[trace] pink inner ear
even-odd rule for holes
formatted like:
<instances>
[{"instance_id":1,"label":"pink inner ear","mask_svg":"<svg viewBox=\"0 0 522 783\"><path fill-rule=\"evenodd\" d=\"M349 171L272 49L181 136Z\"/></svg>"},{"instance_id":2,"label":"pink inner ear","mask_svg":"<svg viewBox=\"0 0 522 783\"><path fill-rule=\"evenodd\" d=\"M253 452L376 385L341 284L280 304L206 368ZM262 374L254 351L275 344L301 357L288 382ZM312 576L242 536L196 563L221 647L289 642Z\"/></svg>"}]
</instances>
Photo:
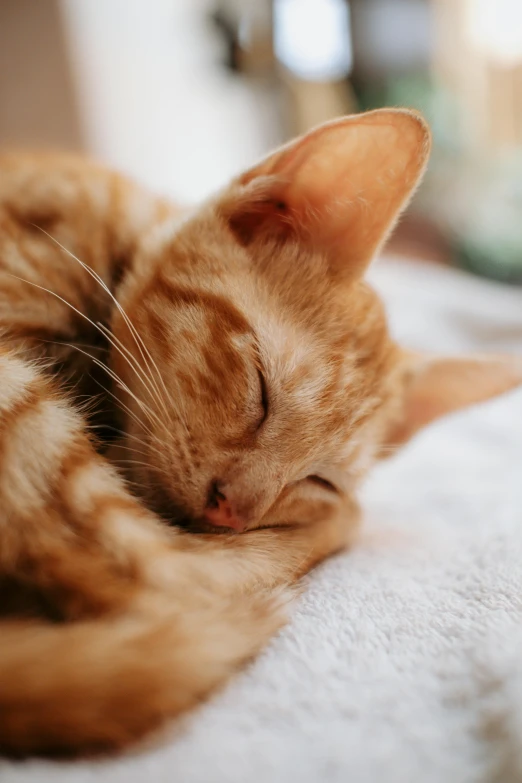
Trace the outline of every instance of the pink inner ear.
<instances>
[{"instance_id":1,"label":"pink inner ear","mask_svg":"<svg viewBox=\"0 0 522 783\"><path fill-rule=\"evenodd\" d=\"M291 180L287 195L288 200L301 214L316 218L316 230L320 231L324 242L337 248L341 246L348 255L343 256L350 266L367 264L391 229L400 210L410 195L424 166L425 158L425 129L407 115L391 113L387 118L381 117L379 122L368 123L363 118L348 124L327 128L302 150L302 154L294 158L287 169Z\"/></svg>"},{"instance_id":2,"label":"pink inner ear","mask_svg":"<svg viewBox=\"0 0 522 783\"><path fill-rule=\"evenodd\" d=\"M281 149L238 179L244 190L231 224L243 243L249 244L261 230L269 230L275 235L284 237L290 233L321 246L331 255L332 271L352 275L361 273L387 235L400 211L411 194L426 162L429 148L429 132L418 116L402 111L383 110L345 118L323 125ZM265 198L259 198L255 184L260 181L264 182ZM249 205L247 198L249 191L253 195Z\"/></svg>"},{"instance_id":3,"label":"pink inner ear","mask_svg":"<svg viewBox=\"0 0 522 783\"><path fill-rule=\"evenodd\" d=\"M277 187L273 184L273 191L261 199L253 198L249 201L245 200L233 209L228 218L229 225L241 243L246 246L250 245L256 237L261 236L265 230L270 231L271 237L284 239L296 232L295 218L283 196Z\"/></svg>"}]
</instances>

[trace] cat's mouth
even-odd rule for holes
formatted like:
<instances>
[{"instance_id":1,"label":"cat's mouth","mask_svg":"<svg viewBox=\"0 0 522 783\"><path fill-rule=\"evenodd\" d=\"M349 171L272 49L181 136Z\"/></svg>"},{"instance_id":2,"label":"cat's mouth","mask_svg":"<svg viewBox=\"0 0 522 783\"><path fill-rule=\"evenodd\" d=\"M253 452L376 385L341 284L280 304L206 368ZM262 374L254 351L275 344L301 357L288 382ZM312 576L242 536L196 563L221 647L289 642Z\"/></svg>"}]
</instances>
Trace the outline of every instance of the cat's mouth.
<instances>
[{"instance_id":1,"label":"cat's mouth","mask_svg":"<svg viewBox=\"0 0 522 783\"><path fill-rule=\"evenodd\" d=\"M187 519L177 521L172 524L185 530L188 532L196 534L238 534L236 529L219 525L214 525L204 519L195 519L185 518Z\"/></svg>"}]
</instances>

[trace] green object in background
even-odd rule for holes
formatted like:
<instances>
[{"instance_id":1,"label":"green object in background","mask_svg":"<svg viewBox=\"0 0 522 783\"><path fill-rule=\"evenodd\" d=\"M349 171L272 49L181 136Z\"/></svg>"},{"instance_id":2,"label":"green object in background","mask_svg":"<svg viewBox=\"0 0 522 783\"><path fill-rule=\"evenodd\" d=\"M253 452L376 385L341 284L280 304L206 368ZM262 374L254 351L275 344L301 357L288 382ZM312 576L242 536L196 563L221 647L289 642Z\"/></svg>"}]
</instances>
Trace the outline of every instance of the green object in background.
<instances>
[{"instance_id":1,"label":"green object in background","mask_svg":"<svg viewBox=\"0 0 522 783\"><path fill-rule=\"evenodd\" d=\"M454 224L453 228L456 239L459 258L466 268L483 275L507 282L522 282L522 151L507 153L490 161L486 167L478 160L475 167L478 175L464 212L461 225Z\"/></svg>"},{"instance_id":2,"label":"green object in background","mask_svg":"<svg viewBox=\"0 0 522 783\"><path fill-rule=\"evenodd\" d=\"M521 246L517 243L513 244L504 240L501 245L496 239L489 243L471 238L462 240L457 252L460 265L464 268L479 275L502 282L522 284L522 265Z\"/></svg>"},{"instance_id":3,"label":"green object in background","mask_svg":"<svg viewBox=\"0 0 522 783\"><path fill-rule=\"evenodd\" d=\"M425 181L414 203L414 208L436 224L451 242L456 263L475 273L501 281L522 283L522 148L472 157L460 130L458 105L451 95L438 87L427 72L393 77L383 84L365 89L360 96L362 107L367 109L385 105L414 107L421 111L430 123L433 134L433 151Z\"/></svg>"},{"instance_id":4,"label":"green object in background","mask_svg":"<svg viewBox=\"0 0 522 783\"><path fill-rule=\"evenodd\" d=\"M380 86L373 85L364 89L360 95L361 109L366 110L387 106L415 108L423 114L429 123L432 131L434 147L436 151L444 151L448 154L460 153L461 145L456 129L458 125L458 111L457 107L449 94L435 85L429 73L418 73L394 77Z\"/></svg>"}]
</instances>

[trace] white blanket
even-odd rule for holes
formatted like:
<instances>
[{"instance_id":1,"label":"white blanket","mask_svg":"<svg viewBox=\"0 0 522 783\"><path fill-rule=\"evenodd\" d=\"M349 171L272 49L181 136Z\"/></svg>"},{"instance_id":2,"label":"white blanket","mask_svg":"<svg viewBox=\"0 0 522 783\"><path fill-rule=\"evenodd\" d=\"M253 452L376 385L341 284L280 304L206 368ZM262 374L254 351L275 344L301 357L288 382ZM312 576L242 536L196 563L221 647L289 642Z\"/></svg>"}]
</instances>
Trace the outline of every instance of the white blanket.
<instances>
[{"instance_id":1,"label":"white blanket","mask_svg":"<svg viewBox=\"0 0 522 783\"><path fill-rule=\"evenodd\" d=\"M298 603L291 623L257 660L208 703L177 726L167 742L145 753L109 762L59 765L37 762L22 764L0 763L1 783L238 783L498 783L522 781L522 394L520 390L434 425L396 457L375 471L365 488L366 527L359 547L323 565L309 577L307 589ZM451 352L469 350L522 352L522 291L503 287L440 268L390 260L374 269L373 279L387 300L394 332L411 346Z\"/></svg>"}]
</instances>

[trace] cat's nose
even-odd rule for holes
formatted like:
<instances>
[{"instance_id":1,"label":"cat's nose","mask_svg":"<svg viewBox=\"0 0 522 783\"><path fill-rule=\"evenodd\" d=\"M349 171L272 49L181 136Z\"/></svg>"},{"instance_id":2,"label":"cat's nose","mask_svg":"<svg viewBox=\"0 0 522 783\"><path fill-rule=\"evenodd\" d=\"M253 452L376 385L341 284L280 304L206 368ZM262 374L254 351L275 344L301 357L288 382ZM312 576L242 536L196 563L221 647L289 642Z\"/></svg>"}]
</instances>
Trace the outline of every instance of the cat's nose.
<instances>
[{"instance_id":1,"label":"cat's nose","mask_svg":"<svg viewBox=\"0 0 522 783\"><path fill-rule=\"evenodd\" d=\"M245 529L246 522L239 517L233 504L220 489L218 482L213 482L210 488L206 507L204 513L205 520L214 526L229 528L241 533Z\"/></svg>"}]
</instances>

